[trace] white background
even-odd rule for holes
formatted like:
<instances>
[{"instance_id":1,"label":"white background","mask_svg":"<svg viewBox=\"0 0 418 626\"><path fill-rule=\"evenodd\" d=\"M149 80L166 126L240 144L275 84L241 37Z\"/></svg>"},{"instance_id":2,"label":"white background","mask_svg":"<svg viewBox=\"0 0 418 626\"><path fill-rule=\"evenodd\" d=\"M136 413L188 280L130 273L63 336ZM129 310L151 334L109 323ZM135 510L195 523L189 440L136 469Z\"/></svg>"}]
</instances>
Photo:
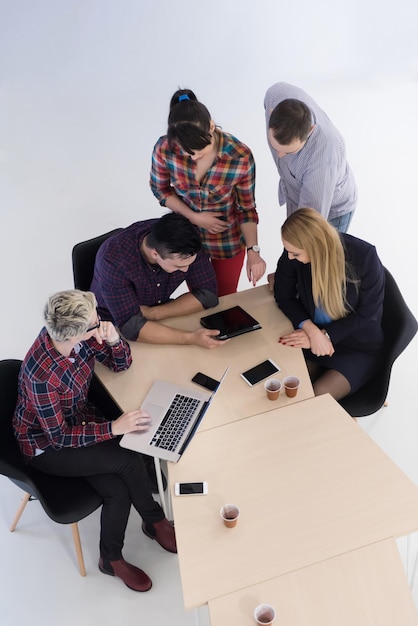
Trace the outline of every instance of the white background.
<instances>
[{"instance_id":1,"label":"white background","mask_svg":"<svg viewBox=\"0 0 418 626\"><path fill-rule=\"evenodd\" d=\"M345 136L349 160L359 187L358 209L349 232L375 244L382 259L395 276L411 309L418 315L416 247L418 112L418 3L414 0L350 0L285 1L281 0L176 0L0 0L0 265L1 271L0 358L22 358L41 327L43 305L51 293L72 287L71 249L75 243L144 218L161 215L163 211L150 191L148 183L151 151L156 139L165 132L170 96L179 87L190 87L207 106L217 123L252 147L257 167L256 196L260 218L259 239L270 272L281 252L279 228L286 215L277 200L277 173L265 140L263 105L264 90L281 79L301 86L317 100ZM417 343L416 339L394 366L388 407L361 424L413 479L418 482L416 383ZM97 523L95 519L92 546L87 549L88 582L75 580L83 613L68 622L55 605L46 608L46 623L79 624L95 623L82 617L93 603L96 611L105 584L119 591L124 587L96 572ZM49 550L50 536L42 549L36 540L17 558L18 536L2 534L3 566L10 569L19 557L23 564L11 573L21 577L29 559L36 564L40 549ZM6 609L6 626L37 621L34 612L11 597ZM2 489L8 493L7 503L0 504L0 524L6 528L17 505L16 488L5 480ZM185 623L179 597L170 623ZM114 623L110 607L105 604L100 624ZM36 566L30 584L55 585L55 580L38 579ZM138 615L123 612L126 625L137 623ZM61 567L73 575L68 553ZM162 606L158 601L149 614L158 616ZM66 591L57 584L57 598ZM239 288L249 287L244 276Z\"/></svg>"}]
</instances>

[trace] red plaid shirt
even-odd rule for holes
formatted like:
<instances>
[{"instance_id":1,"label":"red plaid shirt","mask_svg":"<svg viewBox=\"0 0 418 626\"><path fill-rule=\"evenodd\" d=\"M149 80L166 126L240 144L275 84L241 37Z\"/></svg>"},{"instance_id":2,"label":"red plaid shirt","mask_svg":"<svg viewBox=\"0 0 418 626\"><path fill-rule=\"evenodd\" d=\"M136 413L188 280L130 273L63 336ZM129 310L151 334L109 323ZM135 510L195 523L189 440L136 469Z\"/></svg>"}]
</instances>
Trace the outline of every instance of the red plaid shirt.
<instances>
[{"instance_id":1,"label":"red plaid shirt","mask_svg":"<svg viewBox=\"0 0 418 626\"><path fill-rule=\"evenodd\" d=\"M43 328L23 361L19 376L18 399L13 422L16 437L23 454L27 459L39 454L38 450L58 450L64 447L78 447L91 445L112 438L111 423L98 413L97 409L86 400L93 372L95 358L114 371L122 371L128 368L132 360L129 344L122 338L117 346L112 347L104 343L100 345L94 338L79 343L69 357L65 357L56 350L45 328Z\"/></svg>"},{"instance_id":2,"label":"red plaid shirt","mask_svg":"<svg viewBox=\"0 0 418 626\"><path fill-rule=\"evenodd\" d=\"M150 182L151 190L164 207L167 198L174 193L193 211L221 211L230 225L224 233L210 234L206 229L199 229L203 244L210 257L215 259L230 258L237 255L245 245L239 224L247 222L258 222L254 193L255 189L255 165L253 155L247 146L231 135L218 130L219 143L218 154L214 162L200 182L196 178L196 163L177 146L170 150L166 136L160 137L153 150Z\"/></svg>"}]
</instances>

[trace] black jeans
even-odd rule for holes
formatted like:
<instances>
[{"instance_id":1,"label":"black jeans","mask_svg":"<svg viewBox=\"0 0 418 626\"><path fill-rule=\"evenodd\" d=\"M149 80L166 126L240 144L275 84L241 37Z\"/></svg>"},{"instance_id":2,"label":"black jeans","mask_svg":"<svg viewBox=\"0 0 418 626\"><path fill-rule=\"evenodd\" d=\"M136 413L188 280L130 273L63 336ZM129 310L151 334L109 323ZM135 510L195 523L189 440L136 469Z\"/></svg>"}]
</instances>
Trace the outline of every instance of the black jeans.
<instances>
[{"instance_id":1,"label":"black jeans","mask_svg":"<svg viewBox=\"0 0 418 626\"><path fill-rule=\"evenodd\" d=\"M160 506L152 497L148 476L144 466L142 455L119 446L119 439L112 439L92 446L76 448L66 448L56 451L49 451L33 458L29 463L34 469L53 475L72 477L84 477L103 498L101 517L100 554L106 560L120 560L131 503L146 523L154 523L164 519L164 514Z\"/></svg>"}]
</instances>

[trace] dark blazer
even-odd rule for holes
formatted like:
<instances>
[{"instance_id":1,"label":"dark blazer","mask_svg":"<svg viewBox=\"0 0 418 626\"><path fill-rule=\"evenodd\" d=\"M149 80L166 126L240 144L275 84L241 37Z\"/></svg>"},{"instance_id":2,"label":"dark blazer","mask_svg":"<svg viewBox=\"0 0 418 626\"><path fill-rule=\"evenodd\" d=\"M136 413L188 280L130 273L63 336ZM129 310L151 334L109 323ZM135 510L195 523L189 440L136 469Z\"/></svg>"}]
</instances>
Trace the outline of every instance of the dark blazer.
<instances>
[{"instance_id":1,"label":"dark blazer","mask_svg":"<svg viewBox=\"0 0 418 626\"><path fill-rule=\"evenodd\" d=\"M352 311L345 317L324 325L334 346L339 344L354 349L365 351L379 347L383 341L383 332L381 326L385 279L384 270L374 246L362 240L347 234L339 233L345 250L346 260L350 266L354 275L358 280L357 285L347 280L347 302ZM289 260L287 252L284 251L278 262L275 276L274 295L279 307L291 321L296 329L304 319L314 319L315 307L312 294L312 279L310 263L304 264L296 260Z\"/></svg>"}]
</instances>

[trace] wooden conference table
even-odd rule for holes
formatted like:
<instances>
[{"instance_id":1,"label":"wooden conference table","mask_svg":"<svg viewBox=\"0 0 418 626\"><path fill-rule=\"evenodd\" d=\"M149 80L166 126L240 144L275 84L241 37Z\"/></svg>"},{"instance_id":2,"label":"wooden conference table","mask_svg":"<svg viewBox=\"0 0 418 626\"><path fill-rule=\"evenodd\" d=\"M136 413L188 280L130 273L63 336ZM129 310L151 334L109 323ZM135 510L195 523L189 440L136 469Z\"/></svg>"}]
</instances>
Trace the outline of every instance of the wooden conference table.
<instances>
[{"instance_id":1,"label":"wooden conference table","mask_svg":"<svg viewBox=\"0 0 418 626\"><path fill-rule=\"evenodd\" d=\"M191 378L198 370L218 379L229 364L230 371L191 444L178 464L168 464L170 491L176 481L207 480L210 491L206 497L173 498L173 505L185 607L192 608L208 602L212 614L223 598L267 582L302 570L386 539L403 535L418 529L418 489L374 443L330 396L314 397L302 352L277 343L278 337L291 329L291 324L277 307L267 285L223 297L215 311L239 304L261 323L262 329L234 339L214 351L192 346L166 346L132 343L133 366L125 372L116 374L97 364L97 375L124 411L139 407L154 379L159 378L192 387ZM272 358L282 369L278 377L296 373L301 379L301 389L293 401L282 394L276 403L266 399L262 384L250 388L238 374L266 358ZM240 505L241 515L236 529L225 529L219 517L220 506L229 500ZM201 313L165 321L172 326L192 330L199 327Z\"/></svg>"},{"instance_id":2,"label":"wooden conference table","mask_svg":"<svg viewBox=\"0 0 418 626\"><path fill-rule=\"evenodd\" d=\"M276 626L418 626L418 616L395 541L385 540L267 581L237 592L209 601L209 612L212 626L254 626L253 611L258 604L269 603L276 608Z\"/></svg>"},{"instance_id":3,"label":"wooden conference table","mask_svg":"<svg viewBox=\"0 0 418 626\"><path fill-rule=\"evenodd\" d=\"M226 595L327 560L385 539L403 535L418 529L418 489L335 401L327 394L198 433L179 464L169 464L170 488L176 481L208 481L209 493L205 497L172 498L185 608L196 607ZM237 504L241 511L237 526L233 529L225 528L219 515L219 508L228 501Z\"/></svg>"},{"instance_id":4,"label":"wooden conference table","mask_svg":"<svg viewBox=\"0 0 418 626\"><path fill-rule=\"evenodd\" d=\"M127 371L116 374L97 362L96 373L109 392L124 412L139 407L152 384L157 378L193 388L192 377L199 371L219 380L228 365L230 369L199 429L201 431L249 416L313 397L312 386L301 350L284 346L278 343L278 338L292 329L291 323L278 308L268 287L265 285L220 298L219 306L208 311L215 312L238 304L260 322L263 328L235 338L215 349L209 350L197 346L183 345L160 345L131 342L133 364ZM291 400L282 392L276 402L268 401L262 383L250 388L241 377L240 373L268 358L272 358L282 369L276 376L282 380L286 375L297 375L302 381L297 397ZM163 321L168 325L179 328L193 330L201 327L199 321L204 312Z\"/></svg>"}]
</instances>

